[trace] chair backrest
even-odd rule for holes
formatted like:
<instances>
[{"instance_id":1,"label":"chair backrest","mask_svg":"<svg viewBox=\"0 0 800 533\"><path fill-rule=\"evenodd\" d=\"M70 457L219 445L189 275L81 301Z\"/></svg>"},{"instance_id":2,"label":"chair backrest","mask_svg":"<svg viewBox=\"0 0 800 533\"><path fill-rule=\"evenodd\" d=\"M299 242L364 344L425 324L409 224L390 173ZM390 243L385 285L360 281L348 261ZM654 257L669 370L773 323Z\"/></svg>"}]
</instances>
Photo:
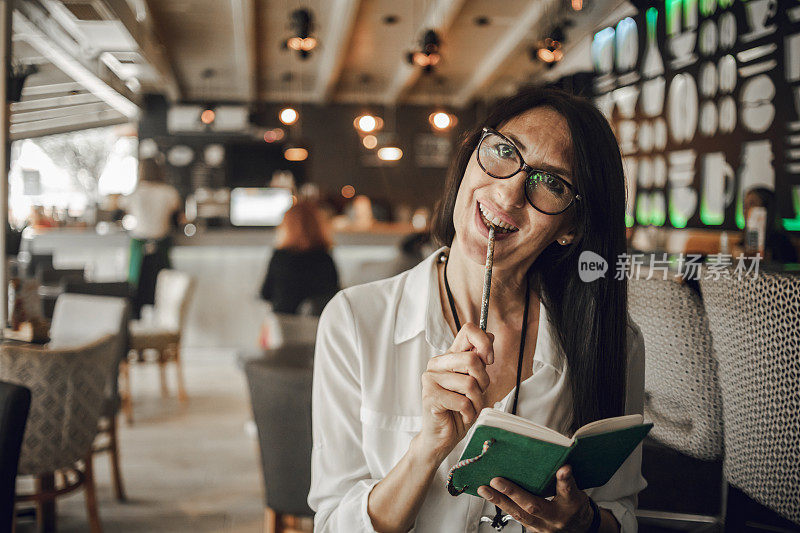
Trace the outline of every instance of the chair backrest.
<instances>
[{"instance_id":1,"label":"chair backrest","mask_svg":"<svg viewBox=\"0 0 800 533\"><path fill-rule=\"evenodd\" d=\"M113 373L117 376L119 364L127 355L129 343L128 324L130 312L130 306L128 300L124 298L108 296L99 296L67 293L59 296L56 303L50 330L50 341L48 349L62 349L86 345L107 335L114 335L113 350L116 355ZM118 402L118 379L111 379L108 386L107 394L115 413Z\"/></svg>"},{"instance_id":2,"label":"chair backrest","mask_svg":"<svg viewBox=\"0 0 800 533\"><path fill-rule=\"evenodd\" d=\"M629 280L629 313L641 329L645 342L646 359L644 416L655 424L649 436L668 446L696 458L710 460L720 457L722 450L722 410L716 362L706 315L700 298L695 291L672 280L654 277L649 280L642 278Z\"/></svg>"},{"instance_id":3,"label":"chair backrest","mask_svg":"<svg viewBox=\"0 0 800 533\"><path fill-rule=\"evenodd\" d=\"M0 531L11 531L13 521L15 488L20 452L31 399L30 391L25 387L5 382L0 382Z\"/></svg>"},{"instance_id":4,"label":"chair backrest","mask_svg":"<svg viewBox=\"0 0 800 533\"><path fill-rule=\"evenodd\" d=\"M718 359L725 429L725 445L724 472L728 481L757 501L800 525L800 276L761 272L756 277L746 276L741 280L734 276L700 280L700 284Z\"/></svg>"},{"instance_id":5,"label":"chair backrest","mask_svg":"<svg viewBox=\"0 0 800 533\"><path fill-rule=\"evenodd\" d=\"M157 275L153 316L155 323L161 328L178 332L182 330L188 310L189 301L194 287L194 279L187 273L169 269L162 269Z\"/></svg>"},{"instance_id":6,"label":"chair backrest","mask_svg":"<svg viewBox=\"0 0 800 533\"><path fill-rule=\"evenodd\" d=\"M31 408L25 432L19 466L19 475L39 475L70 466L87 455L97 434L98 424L107 385L112 378L112 371L117 355L114 351L114 335L108 335L86 346L57 350L46 349L25 345L0 344L0 379L25 386L31 390Z\"/></svg>"},{"instance_id":7,"label":"chair backrest","mask_svg":"<svg viewBox=\"0 0 800 533\"><path fill-rule=\"evenodd\" d=\"M245 363L245 370L249 384L253 413L258 430L265 490L266 505L277 512L303 516L313 516L313 511L308 507L307 496L310 488L311 434L311 399L312 371L310 367L302 368L274 364L267 360L255 360Z\"/></svg>"},{"instance_id":8,"label":"chair backrest","mask_svg":"<svg viewBox=\"0 0 800 533\"><path fill-rule=\"evenodd\" d=\"M298 315L279 313L269 313L265 320L265 325L267 329L267 334L264 340L267 349L278 348L286 344L307 344L314 345L316 340L316 333L319 320L319 316L305 315Z\"/></svg>"}]
</instances>

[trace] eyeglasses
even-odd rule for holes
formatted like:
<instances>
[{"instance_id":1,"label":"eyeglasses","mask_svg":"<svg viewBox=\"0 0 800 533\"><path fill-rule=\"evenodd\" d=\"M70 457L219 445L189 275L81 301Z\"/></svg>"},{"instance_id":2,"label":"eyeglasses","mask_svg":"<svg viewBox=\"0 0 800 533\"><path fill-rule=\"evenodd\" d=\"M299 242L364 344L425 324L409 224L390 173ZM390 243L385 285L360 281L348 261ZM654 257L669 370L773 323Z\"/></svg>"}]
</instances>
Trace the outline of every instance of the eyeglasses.
<instances>
[{"instance_id":1,"label":"eyeglasses","mask_svg":"<svg viewBox=\"0 0 800 533\"><path fill-rule=\"evenodd\" d=\"M561 177L551 172L536 169L525 163L517 146L509 139L494 129L485 127L478 145L477 159L480 166L487 175L499 179L507 179L522 171L526 173L524 191L527 201L536 209L544 214L553 215L559 214L565 211L576 201L582 200L580 195L576 194L573 186Z\"/></svg>"}]
</instances>

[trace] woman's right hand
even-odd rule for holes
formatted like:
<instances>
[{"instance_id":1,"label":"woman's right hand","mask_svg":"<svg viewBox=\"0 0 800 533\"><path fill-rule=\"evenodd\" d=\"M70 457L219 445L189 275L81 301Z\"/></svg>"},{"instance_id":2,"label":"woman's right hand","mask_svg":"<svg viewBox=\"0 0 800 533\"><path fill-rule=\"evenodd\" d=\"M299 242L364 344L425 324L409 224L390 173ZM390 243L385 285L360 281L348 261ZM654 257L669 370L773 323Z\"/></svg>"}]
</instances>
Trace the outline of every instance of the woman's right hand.
<instances>
[{"instance_id":1,"label":"woman's right hand","mask_svg":"<svg viewBox=\"0 0 800 533\"><path fill-rule=\"evenodd\" d=\"M468 323L461 328L447 353L431 358L421 379L422 387L423 422L421 431L417 438L423 453L433 454L432 458L438 466L463 437L474 422L485 405L485 395L490 379L485 366L494 362L493 335L482 331L476 324Z\"/></svg>"}]
</instances>

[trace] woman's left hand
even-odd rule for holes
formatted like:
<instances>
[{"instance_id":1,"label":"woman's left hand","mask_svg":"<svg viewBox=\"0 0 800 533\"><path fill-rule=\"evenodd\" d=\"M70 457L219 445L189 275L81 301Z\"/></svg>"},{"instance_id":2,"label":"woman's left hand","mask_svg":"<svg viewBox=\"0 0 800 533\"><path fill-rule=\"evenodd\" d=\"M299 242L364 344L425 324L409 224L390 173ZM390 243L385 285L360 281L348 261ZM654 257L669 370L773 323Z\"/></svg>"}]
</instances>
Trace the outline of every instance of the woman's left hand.
<instances>
[{"instance_id":1,"label":"woman's left hand","mask_svg":"<svg viewBox=\"0 0 800 533\"><path fill-rule=\"evenodd\" d=\"M577 487L569 465L564 465L557 472L556 496L550 500L531 494L505 478L495 477L488 486L478 487L478 494L491 503L497 506L530 531L541 532L585 532L591 524L593 515L588 496Z\"/></svg>"}]
</instances>

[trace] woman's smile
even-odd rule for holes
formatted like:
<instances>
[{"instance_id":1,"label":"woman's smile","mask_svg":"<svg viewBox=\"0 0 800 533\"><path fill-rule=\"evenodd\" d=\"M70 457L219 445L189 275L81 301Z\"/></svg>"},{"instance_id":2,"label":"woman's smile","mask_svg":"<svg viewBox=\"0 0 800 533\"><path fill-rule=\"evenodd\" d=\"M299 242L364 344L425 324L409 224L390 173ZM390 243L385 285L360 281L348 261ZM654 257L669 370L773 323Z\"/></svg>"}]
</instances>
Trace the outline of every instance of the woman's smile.
<instances>
[{"instance_id":1,"label":"woman's smile","mask_svg":"<svg viewBox=\"0 0 800 533\"><path fill-rule=\"evenodd\" d=\"M507 215L501 218L502 214L483 205L478 201L475 202L475 224L476 228L487 240L489 236L489 224L495 225L495 240L503 240L518 232L519 228L507 221Z\"/></svg>"}]
</instances>

